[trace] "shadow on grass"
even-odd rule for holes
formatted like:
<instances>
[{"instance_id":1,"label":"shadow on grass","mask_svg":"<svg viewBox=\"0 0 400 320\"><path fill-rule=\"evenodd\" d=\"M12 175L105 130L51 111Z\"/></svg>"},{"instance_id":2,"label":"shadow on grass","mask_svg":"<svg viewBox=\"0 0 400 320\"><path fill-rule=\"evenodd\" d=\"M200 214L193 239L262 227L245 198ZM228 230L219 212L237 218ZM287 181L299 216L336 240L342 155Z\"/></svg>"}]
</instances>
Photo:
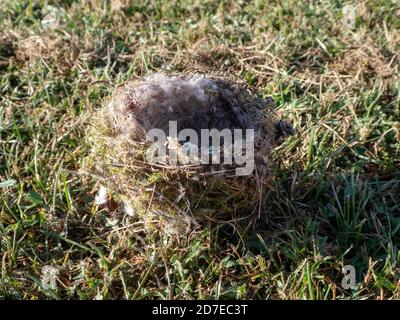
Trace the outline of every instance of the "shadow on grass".
<instances>
[{"instance_id":1,"label":"shadow on grass","mask_svg":"<svg viewBox=\"0 0 400 320\"><path fill-rule=\"evenodd\" d=\"M383 281L382 275L392 271L398 261L400 237L400 210L399 206L400 184L400 171L375 177L355 174L334 174L309 175L305 173L290 177L286 174L279 174L273 183L266 201L266 210L261 220L256 223L255 231L249 229L245 238L246 247L255 254L266 256L271 262L277 273L283 268L291 272L303 262L309 261L317 265L318 273L339 281L343 278L341 267L345 265L355 266L357 282L362 282L375 271L378 283L381 279L389 289L395 289L395 282Z\"/></svg>"}]
</instances>

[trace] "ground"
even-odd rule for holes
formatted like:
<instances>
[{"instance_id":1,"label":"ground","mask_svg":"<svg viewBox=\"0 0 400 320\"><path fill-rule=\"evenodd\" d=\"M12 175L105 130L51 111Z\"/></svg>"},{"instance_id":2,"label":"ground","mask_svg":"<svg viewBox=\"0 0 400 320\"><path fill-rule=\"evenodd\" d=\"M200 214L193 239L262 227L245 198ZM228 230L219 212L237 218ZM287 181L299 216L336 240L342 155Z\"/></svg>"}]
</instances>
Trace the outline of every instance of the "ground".
<instances>
[{"instance_id":1,"label":"ground","mask_svg":"<svg viewBox=\"0 0 400 320\"><path fill-rule=\"evenodd\" d=\"M0 297L10 299L206 299L400 299L400 87L399 76L400 48L400 3L395 0L371 0L350 2L329 0L319 1L134 1L6 1L0 2ZM82 166L89 149L84 136L90 114L101 107L103 99L109 96L116 85L132 77L138 77L159 71L196 71L238 77L259 90L263 96L272 96L277 105L275 113L295 126L297 133L274 151L274 180L266 195L265 209L256 225L209 225L193 230L186 239L142 230L140 220L127 226L112 205L98 206L94 201L99 185L95 176L85 175ZM43 281L45 271L50 269L57 273L53 285ZM342 266L354 266L355 284L351 275L343 279Z\"/></svg>"}]
</instances>

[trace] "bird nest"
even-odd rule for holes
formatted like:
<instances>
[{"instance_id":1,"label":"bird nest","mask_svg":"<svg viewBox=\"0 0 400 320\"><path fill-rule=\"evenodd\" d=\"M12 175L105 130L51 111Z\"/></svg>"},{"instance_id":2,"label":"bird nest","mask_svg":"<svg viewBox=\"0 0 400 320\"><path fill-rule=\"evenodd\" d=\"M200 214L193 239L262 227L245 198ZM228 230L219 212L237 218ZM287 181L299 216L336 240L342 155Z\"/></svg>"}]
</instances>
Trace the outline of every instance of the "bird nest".
<instances>
[{"instance_id":1,"label":"bird nest","mask_svg":"<svg viewBox=\"0 0 400 320\"><path fill-rule=\"evenodd\" d=\"M93 116L87 135L91 150L86 162L87 169L98 178L105 187L135 215L144 221L147 226L152 228L171 227L180 231L182 226L200 225L206 221L221 222L234 221L261 214L264 193L272 176L269 157L271 150L277 145L283 126L274 118L272 99L260 99L243 86L217 78L211 78L200 75L171 75L156 74L142 79L129 81L120 86L99 112ZM212 137L211 132L218 135Z\"/></svg>"}]
</instances>

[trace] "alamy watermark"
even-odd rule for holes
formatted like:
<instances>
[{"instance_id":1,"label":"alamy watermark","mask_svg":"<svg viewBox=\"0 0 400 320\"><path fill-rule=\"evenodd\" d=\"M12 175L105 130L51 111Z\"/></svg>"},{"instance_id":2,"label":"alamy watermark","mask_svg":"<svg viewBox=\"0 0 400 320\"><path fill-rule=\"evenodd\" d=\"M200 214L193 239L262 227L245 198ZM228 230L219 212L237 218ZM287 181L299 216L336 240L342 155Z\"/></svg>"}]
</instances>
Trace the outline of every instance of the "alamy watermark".
<instances>
[{"instance_id":1,"label":"alamy watermark","mask_svg":"<svg viewBox=\"0 0 400 320\"><path fill-rule=\"evenodd\" d=\"M350 4L346 4L342 9L342 22L343 28L344 28L348 30L354 30L356 25L356 8L355 6Z\"/></svg>"},{"instance_id":2,"label":"alamy watermark","mask_svg":"<svg viewBox=\"0 0 400 320\"><path fill-rule=\"evenodd\" d=\"M57 290L57 282L56 284L57 277L59 273L59 270L53 266L45 265L42 269L41 284L43 289L47 290L49 289L53 290Z\"/></svg>"},{"instance_id":3,"label":"alamy watermark","mask_svg":"<svg viewBox=\"0 0 400 320\"><path fill-rule=\"evenodd\" d=\"M254 169L254 144L255 134L254 129L224 129L220 131L216 129L200 129L200 136L195 130L188 128L183 129L178 132L178 126L177 121L169 121L169 130L168 134L161 129L153 129L149 131L146 136L147 141L152 142L146 153L146 158L149 163L155 164L166 163L170 165L174 165L181 164L185 165L216 164L236 165L235 174L239 176L250 175Z\"/></svg>"},{"instance_id":4,"label":"alamy watermark","mask_svg":"<svg viewBox=\"0 0 400 320\"><path fill-rule=\"evenodd\" d=\"M355 267L352 265L344 265L342 269L342 274L343 272L344 276L341 283L343 289L347 290L348 289L356 289L356 274Z\"/></svg>"}]
</instances>

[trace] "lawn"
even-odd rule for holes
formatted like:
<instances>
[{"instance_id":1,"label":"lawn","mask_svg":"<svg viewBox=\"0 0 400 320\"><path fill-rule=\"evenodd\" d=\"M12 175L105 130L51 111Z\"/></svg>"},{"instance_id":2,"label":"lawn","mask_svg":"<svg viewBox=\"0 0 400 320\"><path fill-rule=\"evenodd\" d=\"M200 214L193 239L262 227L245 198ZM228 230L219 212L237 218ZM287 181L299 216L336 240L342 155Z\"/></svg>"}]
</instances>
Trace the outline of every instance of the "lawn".
<instances>
[{"instance_id":1,"label":"lawn","mask_svg":"<svg viewBox=\"0 0 400 320\"><path fill-rule=\"evenodd\" d=\"M348 2L339 0L223 1L17 1L3 0L0 6L0 299L400 299L400 2L395 0L372 0ZM85 137L92 116L117 85L133 77L140 77L156 72L196 72L240 78L276 102L276 113L295 127L296 133L273 151L275 177L266 194L261 217L254 223L209 224L194 229L185 237L158 231L144 232L143 223L112 204L96 205L94 200L100 186L97 178L83 170L90 146ZM50 285L44 280L47 270L53 271L56 282ZM354 266L349 279L342 272L343 266Z\"/></svg>"}]
</instances>

